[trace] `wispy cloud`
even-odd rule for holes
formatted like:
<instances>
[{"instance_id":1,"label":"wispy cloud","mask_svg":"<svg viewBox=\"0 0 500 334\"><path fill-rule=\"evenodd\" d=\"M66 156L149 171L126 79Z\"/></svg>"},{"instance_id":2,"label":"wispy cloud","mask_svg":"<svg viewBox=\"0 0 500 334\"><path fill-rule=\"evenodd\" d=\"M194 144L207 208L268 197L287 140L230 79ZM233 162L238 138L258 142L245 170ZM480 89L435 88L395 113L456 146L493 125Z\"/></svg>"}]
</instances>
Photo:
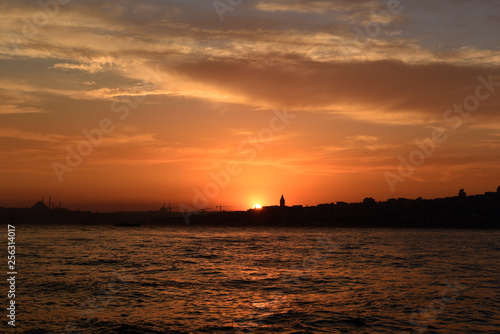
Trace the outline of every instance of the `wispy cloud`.
<instances>
[{"instance_id":1,"label":"wispy cloud","mask_svg":"<svg viewBox=\"0 0 500 334\"><path fill-rule=\"evenodd\" d=\"M80 64L60 63L56 64L52 67L55 69L72 70L78 70L85 71L91 73L91 74L96 73L103 71L105 65L101 63L99 63L93 62L95 63L84 64Z\"/></svg>"},{"instance_id":2,"label":"wispy cloud","mask_svg":"<svg viewBox=\"0 0 500 334\"><path fill-rule=\"evenodd\" d=\"M0 115L13 114L24 114L35 113L39 113L43 112L42 110L34 107L25 107L14 105L1 105L0 108Z\"/></svg>"},{"instance_id":3,"label":"wispy cloud","mask_svg":"<svg viewBox=\"0 0 500 334\"><path fill-rule=\"evenodd\" d=\"M378 141L379 139L378 137L374 136L361 135L357 135L355 136L348 136L346 139L349 141L355 142L374 143Z\"/></svg>"}]
</instances>

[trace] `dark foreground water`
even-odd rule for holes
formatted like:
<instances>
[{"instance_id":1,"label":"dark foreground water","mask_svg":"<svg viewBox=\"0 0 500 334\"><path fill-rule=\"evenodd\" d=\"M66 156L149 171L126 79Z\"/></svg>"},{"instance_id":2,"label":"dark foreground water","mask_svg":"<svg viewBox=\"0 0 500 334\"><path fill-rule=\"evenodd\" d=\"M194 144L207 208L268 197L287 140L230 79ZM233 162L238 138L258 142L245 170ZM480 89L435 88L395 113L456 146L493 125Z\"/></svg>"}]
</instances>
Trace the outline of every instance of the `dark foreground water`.
<instances>
[{"instance_id":1,"label":"dark foreground water","mask_svg":"<svg viewBox=\"0 0 500 334\"><path fill-rule=\"evenodd\" d=\"M22 226L17 227L17 284L16 333L403 333L500 333L500 231L448 230L233 228L157 227L102 227ZM3 298L4 312L1 332L11 332L6 319L6 298Z\"/></svg>"}]
</instances>

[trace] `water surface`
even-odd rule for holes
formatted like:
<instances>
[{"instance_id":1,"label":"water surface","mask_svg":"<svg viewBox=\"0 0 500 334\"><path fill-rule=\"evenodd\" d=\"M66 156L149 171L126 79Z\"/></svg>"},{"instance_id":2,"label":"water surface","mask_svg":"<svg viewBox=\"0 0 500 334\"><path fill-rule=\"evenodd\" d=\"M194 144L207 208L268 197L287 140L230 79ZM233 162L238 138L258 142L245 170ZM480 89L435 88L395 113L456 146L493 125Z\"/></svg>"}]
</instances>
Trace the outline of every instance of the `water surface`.
<instances>
[{"instance_id":1,"label":"water surface","mask_svg":"<svg viewBox=\"0 0 500 334\"><path fill-rule=\"evenodd\" d=\"M70 226L18 226L17 227L18 285L17 333L403 333L500 333L500 271L499 267L500 231L466 230L274 228L156 227Z\"/></svg>"}]
</instances>

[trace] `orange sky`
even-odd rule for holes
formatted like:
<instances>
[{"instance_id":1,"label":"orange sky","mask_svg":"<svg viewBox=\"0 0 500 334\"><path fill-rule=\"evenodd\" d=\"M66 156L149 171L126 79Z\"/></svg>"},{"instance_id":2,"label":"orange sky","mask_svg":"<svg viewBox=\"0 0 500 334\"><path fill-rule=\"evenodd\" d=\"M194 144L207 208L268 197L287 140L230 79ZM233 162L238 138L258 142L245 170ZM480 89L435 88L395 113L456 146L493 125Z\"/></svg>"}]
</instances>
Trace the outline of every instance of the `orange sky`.
<instances>
[{"instance_id":1,"label":"orange sky","mask_svg":"<svg viewBox=\"0 0 500 334\"><path fill-rule=\"evenodd\" d=\"M367 196L380 200L399 197L428 198L456 195L462 186L470 194L495 190L500 183L500 84L498 31L500 27L500 4L496 1L393 1L351 1L295 0L245 1L240 5L214 8L213 1L70 1L47 0L44 6L32 1L3 2L0 7L0 206L30 206L44 195L72 209L111 210L158 209L164 201L187 208L214 208L220 204L236 209L248 209L256 203L275 206L283 192L289 205L360 201ZM427 139L424 151L416 144Z\"/></svg>"}]
</instances>

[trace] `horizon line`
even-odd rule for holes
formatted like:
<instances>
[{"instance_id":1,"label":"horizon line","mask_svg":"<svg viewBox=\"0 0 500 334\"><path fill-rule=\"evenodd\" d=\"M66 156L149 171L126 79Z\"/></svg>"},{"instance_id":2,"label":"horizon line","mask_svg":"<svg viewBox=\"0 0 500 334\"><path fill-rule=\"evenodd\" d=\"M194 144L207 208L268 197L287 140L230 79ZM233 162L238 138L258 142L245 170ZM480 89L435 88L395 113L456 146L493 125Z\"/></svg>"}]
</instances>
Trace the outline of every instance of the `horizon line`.
<instances>
[{"instance_id":1,"label":"horizon line","mask_svg":"<svg viewBox=\"0 0 500 334\"><path fill-rule=\"evenodd\" d=\"M173 213L200 212L208 212L212 213L221 212L242 212L255 209L251 207L241 210L218 210L219 206L217 205L207 208L200 208L196 210L188 211L177 211L171 210L179 208L179 206L165 206L166 202L162 202L163 204L159 209L139 210L128 210L124 209L118 210L95 210L73 209L65 208L61 206L55 206L55 201L50 201L52 208L45 205L44 196L40 196L41 200L39 200L30 206L6 206L0 205L0 208L9 209L30 209L37 204L41 203L51 210L56 209L75 211L102 213L134 212L154 212L164 209ZM421 196L414 198L396 197L398 198L389 198L385 200L376 200L371 197L365 197L361 202L347 202L343 201L329 202L324 202L311 205L296 204L290 205L285 205L285 207L316 207L320 205L337 205L338 203L355 204L363 203L366 200L372 200L378 203L388 202L390 200L397 200L401 199L408 200L432 200L458 197L463 190L463 188L459 190L458 194L454 196L450 196L430 198L424 198ZM469 195L464 192L464 196L468 197L485 195L489 193L500 193L500 187L499 185L496 191L486 191L483 193ZM278 204L268 205L262 205L262 208L280 207L279 202ZM218 204L223 207L238 207L245 208L241 205L224 205ZM180 201L178 205L182 205L184 203ZM61 201L56 201L60 204Z\"/></svg>"}]
</instances>

